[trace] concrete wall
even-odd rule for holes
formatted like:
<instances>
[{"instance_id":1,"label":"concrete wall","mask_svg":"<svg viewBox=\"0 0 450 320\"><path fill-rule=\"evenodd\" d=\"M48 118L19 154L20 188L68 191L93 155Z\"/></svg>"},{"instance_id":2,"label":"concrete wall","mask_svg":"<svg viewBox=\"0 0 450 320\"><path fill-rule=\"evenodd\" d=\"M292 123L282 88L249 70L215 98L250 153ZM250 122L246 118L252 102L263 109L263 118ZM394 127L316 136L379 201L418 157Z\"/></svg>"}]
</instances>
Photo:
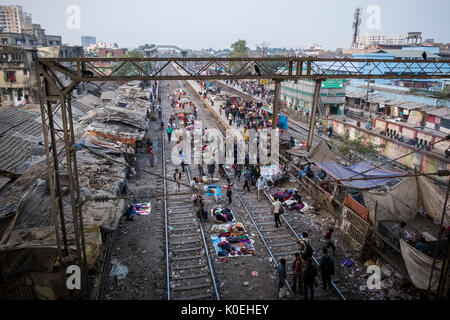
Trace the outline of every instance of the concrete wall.
<instances>
[{"instance_id":1,"label":"concrete wall","mask_svg":"<svg viewBox=\"0 0 450 320\"><path fill-rule=\"evenodd\" d=\"M351 138L361 135L368 137L369 141L375 144L383 144L386 146L380 149L380 154L390 159L395 159L418 149L413 147L386 137L365 129L358 127L347 122L343 122L339 120L329 118L324 120L327 128L332 122L336 135L343 136L348 128ZM441 170L450 170L450 159L447 159L443 156L438 155L432 152L422 151L418 151L395 161L411 169L414 169L414 163L420 163L420 171L426 173L432 173ZM449 177L430 176L432 178L443 183L447 183Z\"/></svg>"}]
</instances>

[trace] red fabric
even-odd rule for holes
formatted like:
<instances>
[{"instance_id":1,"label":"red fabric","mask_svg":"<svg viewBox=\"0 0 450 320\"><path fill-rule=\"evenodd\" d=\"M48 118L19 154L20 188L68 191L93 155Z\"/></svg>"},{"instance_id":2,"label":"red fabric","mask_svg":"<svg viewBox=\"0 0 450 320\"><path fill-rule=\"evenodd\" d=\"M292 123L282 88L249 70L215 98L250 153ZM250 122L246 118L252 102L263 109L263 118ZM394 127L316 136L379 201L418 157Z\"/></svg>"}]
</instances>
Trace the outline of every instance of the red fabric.
<instances>
[{"instance_id":1,"label":"red fabric","mask_svg":"<svg viewBox=\"0 0 450 320\"><path fill-rule=\"evenodd\" d=\"M344 201L344 204L357 214L363 219L367 221L368 213L369 215L369 210L364 206L358 202L349 195L347 195Z\"/></svg>"}]
</instances>

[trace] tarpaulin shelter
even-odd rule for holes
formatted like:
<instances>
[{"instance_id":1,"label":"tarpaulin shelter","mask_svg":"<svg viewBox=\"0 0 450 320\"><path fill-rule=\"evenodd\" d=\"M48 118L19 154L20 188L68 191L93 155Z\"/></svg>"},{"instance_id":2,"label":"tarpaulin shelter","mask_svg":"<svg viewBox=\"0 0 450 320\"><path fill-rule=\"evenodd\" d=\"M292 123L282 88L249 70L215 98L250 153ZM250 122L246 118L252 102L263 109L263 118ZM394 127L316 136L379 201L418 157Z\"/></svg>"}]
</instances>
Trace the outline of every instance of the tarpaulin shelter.
<instances>
[{"instance_id":1,"label":"tarpaulin shelter","mask_svg":"<svg viewBox=\"0 0 450 320\"><path fill-rule=\"evenodd\" d=\"M333 162L337 161L335 156L331 151L325 140L321 139L321 140L310 152L307 157L310 162Z\"/></svg>"},{"instance_id":2,"label":"tarpaulin shelter","mask_svg":"<svg viewBox=\"0 0 450 320\"><path fill-rule=\"evenodd\" d=\"M430 276L433 269L433 276L431 277L430 290L436 291L439 281L440 270L442 265L442 261L436 261L435 264L434 269L432 268L433 264L433 258L425 254L411 246L408 243L401 239L400 242L401 251L408 273L413 284L418 288L426 290L428 289L428 284L430 280Z\"/></svg>"},{"instance_id":3,"label":"tarpaulin shelter","mask_svg":"<svg viewBox=\"0 0 450 320\"><path fill-rule=\"evenodd\" d=\"M283 130L287 130L288 128L288 124L287 117L283 115L279 114L278 115L277 122L277 126L283 129ZM269 121L269 118L271 118L273 112L270 109L262 108L265 118L266 121Z\"/></svg>"},{"instance_id":4,"label":"tarpaulin shelter","mask_svg":"<svg viewBox=\"0 0 450 320\"><path fill-rule=\"evenodd\" d=\"M376 177L379 176L398 176L402 174L401 172L395 172L388 170L376 168L370 165L361 162L348 167L343 166L335 162L316 162L315 164L335 179L338 180L353 178L355 179ZM346 186L358 189L369 189L384 185L395 178L379 178L381 179L342 181L339 182Z\"/></svg>"},{"instance_id":5,"label":"tarpaulin shelter","mask_svg":"<svg viewBox=\"0 0 450 320\"><path fill-rule=\"evenodd\" d=\"M399 220L407 222L415 218L417 214L419 206L422 206L426 214L432 218L436 223L441 221L445 199L445 191L435 184L429 178L422 176L418 176L417 178L409 177L393 188L388 192L383 192L369 191L363 192L364 200L366 206L373 211L375 207L376 202L379 204L377 208L377 220ZM450 219L448 209L443 222L444 227L450 226Z\"/></svg>"}]
</instances>

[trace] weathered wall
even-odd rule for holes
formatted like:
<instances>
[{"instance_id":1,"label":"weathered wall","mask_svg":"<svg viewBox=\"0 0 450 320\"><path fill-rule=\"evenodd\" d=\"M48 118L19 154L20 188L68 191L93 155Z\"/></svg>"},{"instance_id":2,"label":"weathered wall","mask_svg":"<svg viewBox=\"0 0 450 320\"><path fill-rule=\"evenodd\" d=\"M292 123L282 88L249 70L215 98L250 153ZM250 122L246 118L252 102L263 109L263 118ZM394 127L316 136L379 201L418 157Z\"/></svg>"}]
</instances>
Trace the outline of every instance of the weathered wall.
<instances>
[{"instance_id":1,"label":"weathered wall","mask_svg":"<svg viewBox=\"0 0 450 320\"><path fill-rule=\"evenodd\" d=\"M372 143L377 144L385 144L385 148L380 148L380 153L389 159L394 159L418 149L408 145L386 137L373 132L339 120L328 118L330 119L324 119L327 123L325 127L328 127L332 121L336 135L343 136L348 128L351 138L362 134L369 138ZM450 159L447 159L443 156L438 155L432 152L423 151L421 150L400 159L397 162L411 169L414 169L414 163L416 162L421 164L420 170L425 173L432 173L438 170L450 170ZM444 177L432 176L433 179L443 182L447 182L450 177Z\"/></svg>"}]
</instances>

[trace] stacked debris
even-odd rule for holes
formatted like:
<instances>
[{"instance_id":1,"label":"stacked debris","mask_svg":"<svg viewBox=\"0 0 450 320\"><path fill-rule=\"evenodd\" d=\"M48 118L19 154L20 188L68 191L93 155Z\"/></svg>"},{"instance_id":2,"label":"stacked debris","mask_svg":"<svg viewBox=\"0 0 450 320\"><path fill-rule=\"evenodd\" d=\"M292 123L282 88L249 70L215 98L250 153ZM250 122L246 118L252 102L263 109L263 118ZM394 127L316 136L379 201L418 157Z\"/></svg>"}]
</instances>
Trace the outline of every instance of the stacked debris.
<instances>
[{"instance_id":1,"label":"stacked debris","mask_svg":"<svg viewBox=\"0 0 450 320\"><path fill-rule=\"evenodd\" d=\"M120 199L103 202L91 201L94 199L121 196L126 189L128 168L133 160L137 144L143 139L147 125L146 115L149 103L139 98L146 95L137 85L126 85L118 90L117 98L102 107L97 99L93 98L73 102L74 125L78 143L77 162L81 201L85 204L82 208L87 259L89 270L94 271L101 269L102 260L101 255L106 252L106 230L116 229L124 210L124 200ZM66 293L58 271L60 263L57 259L56 241L52 213L52 207L45 159L41 156L41 161L24 172L11 188L0 200L0 210L7 210L9 221L0 231L0 298L17 298L19 290L25 298L53 299L64 298ZM72 209L70 203L69 181L64 157L60 171L60 180L66 228L72 222ZM74 239L73 228L68 228L68 239ZM75 243L69 242L69 250L75 250ZM26 293L18 288L25 283ZM118 103L126 103L126 107L120 107ZM15 293L11 295L11 287L16 289ZM60 118L57 112L55 119ZM128 99L127 92L132 96Z\"/></svg>"}]
</instances>

